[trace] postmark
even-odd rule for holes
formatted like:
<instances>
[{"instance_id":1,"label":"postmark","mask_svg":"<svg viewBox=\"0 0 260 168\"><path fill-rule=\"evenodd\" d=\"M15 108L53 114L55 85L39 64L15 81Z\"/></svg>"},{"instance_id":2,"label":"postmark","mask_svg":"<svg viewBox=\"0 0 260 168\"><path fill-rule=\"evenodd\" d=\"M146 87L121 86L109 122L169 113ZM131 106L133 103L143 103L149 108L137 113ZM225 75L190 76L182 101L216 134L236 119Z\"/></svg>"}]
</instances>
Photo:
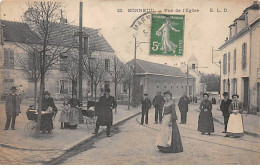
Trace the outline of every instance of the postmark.
<instances>
[{"instance_id":1,"label":"postmark","mask_svg":"<svg viewBox=\"0 0 260 168\"><path fill-rule=\"evenodd\" d=\"M153 55L176 56L183 56L184 40L184 31L185 15L174 15L156 14L152 14L151 25L151 29L150 50L150 54Z\"/></svg>"}]
</instances>

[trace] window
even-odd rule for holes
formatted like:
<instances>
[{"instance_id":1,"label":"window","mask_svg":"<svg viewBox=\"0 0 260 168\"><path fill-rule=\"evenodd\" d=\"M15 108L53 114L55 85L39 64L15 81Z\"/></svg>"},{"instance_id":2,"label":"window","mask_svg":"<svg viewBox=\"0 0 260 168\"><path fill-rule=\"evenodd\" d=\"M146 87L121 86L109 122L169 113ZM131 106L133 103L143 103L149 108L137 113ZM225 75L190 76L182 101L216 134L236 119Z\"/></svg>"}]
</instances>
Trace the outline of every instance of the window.
<instances>
[{"instance_id":1,"label":"window","mask_svg":"<svg viewBox=\"0 0 260 168\"><path fill-rule=\"evenodd\" d=\"M127 93L127 84L128 83L124 82L122 84L121 92L123 93Z\"/></svg>"},{"instance_id":2,"label":"window","mask_svg":"<svg viewBox=\"0 0 260 168\"><path fill-rule=\"evenodd\" d=\"M233 70L235 73L236 69L236 48L234 51L234 58L233 62L234 60L233 65Z\"/></svg>"},{"instance_id":3,"label":"window","mask_svg":"<svg viewBox=\"0 0 260 168\"><path fill-rule=\"evenodd\" d=\"M222 86L223 84L223 92L227 91L226 90L226 80L224 78L223 82Z\"/></svg>"},{"instance_id":4,"label":"window","mask_svg":"<svg viewBox=\"0 0 260 168\"><path fill-rule=\"evenodd\" d=\"M178 84L176 86L178 89Z\"/></svg>"},{"instance_id":5,"label":"window","mask_svg":"<svg viewBox=\"0 0 260 168\"><path fill-rule=\"evenodd\" d=\"M171 90L173 88L173 84L171 82Z\"/></svg>"},{"instance_id":6,"label":"window","mask_svg":"<svg viewBox=\"0 0 260 168\"><path fill-rule=\"evenodd\" d=\"M230 73L230 51L228 54L228 73Z\"/></svg>"},{"instance_id":7,"label":"window","mask_svg":"<svg viewBox=\"0 0 260 168\"><path fill-rule=\"evenodd\" d=\"M68 94L68 88L69 88L68 84L68 80L60 80L60 94Z\"/></svg>"},{"instance_id":8,"label":"window","mask_svg":"<svg viewBox=\"0 0 260 168\"><path fill-rule=\"evenodd\" d=\"M14 79L4 79L3 82L3 90L10 90L10 89L14 84Z\"/></svg>"},{"instance_id":9,"label":"window","mask_svg":"<svg viewBox=\"0 0 260 168\"><path fill-rule=\"evenodd\" d=\"M165 84L165 88L167 88L166 82Z\"/></svg>"},{"instance_id":10,"label":"window","mask_svg":"<svg viewBox=\"0 0 260 168\"><path fill-rule=\"evenodd\" d=\"M14 69L14 51L9 49L4 49L4 65L3 63L4 68L13 69Z\"/></svg>"},{"instance_id":11,"label":"window","mask_svg":"<svg viewBox=\"0 0 260 168\"><path fill-rule=\"evenodd\" d=\"M196 68L194 63L193 65L192 63L192 69L195 69Z\"/></svg>"},{"instance_id":12,"label":"window","mask_svg":"<svg viewBox=\"0 0 260 168\"><path fill-rule=\"evenodd\" d=\"M110 87L110 82L109 81L105 81L104 84L104 89L109 89Z\"/></svg>"},{"instance_id":13,"label":"window","mask_svg":"<svg viewBox=\"0 0 260 168\"><path fill-rule=\"evenodd\" d=\"M157 88L159 88L159 83L157 83Z\"/></svg>"},{"instance_id":14,"label":"window","mask_svg":"<svg viewBox=\"0 0 260 168\"><path fill-rule=\"evenodd\" d=\"M242 48L242 70L245 70L247 66L247 44L245 43L243 43Z\"/></svg>"},{"instance_id":15,"label":"window","mask_svg":"<svg viewBox=\"0 0 260 168\"><path fill-rule=\"evenodd\" d=\"M227 54L224 54L223 57L223 74L226 74L227 72Z\"/></svg>"},{"instance_id":16,"label":"window","mask_svg":"<svg viewBox=\"0 0 260 168\"><path fill-rule=\"evenodd\" d=\"M110 59L105 59L105 70L109 72L110 70Z\"/></svg>"},{"instance_id":17,"label":"window","mask_svg":"<svg viewBox=\"0 0 260 168\"><path fill-rule=\"evenodd\" d=\"M67 71L67 57L65 56L61 56L60 59L60 71Z\"/></svg>"}]
</instances>

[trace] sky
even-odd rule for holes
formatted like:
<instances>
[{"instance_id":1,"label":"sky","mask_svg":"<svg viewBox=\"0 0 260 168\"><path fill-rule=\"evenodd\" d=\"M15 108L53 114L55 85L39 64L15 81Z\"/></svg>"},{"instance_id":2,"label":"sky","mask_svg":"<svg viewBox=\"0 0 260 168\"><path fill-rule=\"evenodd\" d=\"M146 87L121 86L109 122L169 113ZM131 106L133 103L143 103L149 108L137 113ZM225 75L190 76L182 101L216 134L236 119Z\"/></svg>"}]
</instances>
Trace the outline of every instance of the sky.
<instances>
[{"instance_id":1,"label":"sky","mask_svg":"<svg viewBox=\"0 0 260 168\"><path fill-rule=\"evenodd\" d=\"M240 16L245 8L253 4L254 0L168 0L83 0L83 26L100 29L100 32L115 51L115 54L124 62L128 62L134 58L134 41L133 34L136 34L137 43L143 42L137 48L137 59L147 60L152 62L170 65L180 65L180 62L186 62L193 53L199 61L198 70L205 73L219 73L219 69L216 65L212 64L212 47L216 50L222 45L229 34L229 30L228 26L232 24L234 20ZM185 15L184 42L184 52L183 57L154 55L149 55L149 43L143 43L150 41L150 28L151 22L148 20L141 25L138 31L130 27L135 20L145 12L129 12L128 9L153 9L159 13L160 9L164 14L181 15ZM0 18L5 20L20 21L24 11L27 9L25 1L2 0L0 4ZM64 4L63 14L68 20L69 24L79 25L79 0L63 0ZM218 51L213 51L214 61L218 61ZM165 13L165 8L171 11ZM121 8L123 12L118 12ZM181 12L176 12L177 8ZM196 12L189 12L191 10Z\"/></svg>"}]
</instances>

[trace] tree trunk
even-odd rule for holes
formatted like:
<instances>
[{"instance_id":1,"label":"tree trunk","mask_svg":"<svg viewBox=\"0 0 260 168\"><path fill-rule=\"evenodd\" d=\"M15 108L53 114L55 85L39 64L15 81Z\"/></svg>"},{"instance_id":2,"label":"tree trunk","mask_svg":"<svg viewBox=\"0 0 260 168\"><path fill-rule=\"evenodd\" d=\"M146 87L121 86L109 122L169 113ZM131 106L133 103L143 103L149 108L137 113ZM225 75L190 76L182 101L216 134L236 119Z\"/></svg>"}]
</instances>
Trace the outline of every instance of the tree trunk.
<instances>
[{"instance_id":1,"label":"tree trunk","mask_svg":"<svg viewBox=\"0 0 260 168\"><path fill-rule=\"evenodd\" d=\"M131 92L130 93L131 89L130 87L131 87L129 84L128 89L129 90L128 97L128 110L130 110L130 106L131 102L130 99L131 101L131 94L130 96Z\"/></svg>"},{"instance_id":2,"label":"tree trunk","mask_svg":"<svg viewBox=\"0 0 260 168\"><path fill-rule=\"evenodd\" d=\"M93 88L94 90L93 86L94 88L93 83L93 74L91 77L91 99L93 99Z\"/></svg>"},{"instance_id":3,"label":"tree trunk","mask_svg":"<svg viewBox=\"0 0 260 168\"><path fill-rule=\"evenodd\" d=\"M117 101L117 82L115 82L115 89L114 87L115 91L115 98ZM117 113L117 106L115 109L115 113Z\"/></svg>"},{"instance_id":4,"label":"tree trunk","mask_svg":"<svg viewBox=\"0 0 260 168\"><path fill-rule=\"evenodd\" d=\"M97 90L97 86L96 84L94 89L95 93L94 99L96 102L96 94Z\"/></svg>"},{"instance_id":5,"label":"tree trunk","mask_svg":"<svg viewBox=\"0 0 260 168\"><path fill-rule=\"evenodd\" d=\"M34 83L34 106L36 109L37 96L37 80L35 80Z\"/></svg>"}]
</instances>

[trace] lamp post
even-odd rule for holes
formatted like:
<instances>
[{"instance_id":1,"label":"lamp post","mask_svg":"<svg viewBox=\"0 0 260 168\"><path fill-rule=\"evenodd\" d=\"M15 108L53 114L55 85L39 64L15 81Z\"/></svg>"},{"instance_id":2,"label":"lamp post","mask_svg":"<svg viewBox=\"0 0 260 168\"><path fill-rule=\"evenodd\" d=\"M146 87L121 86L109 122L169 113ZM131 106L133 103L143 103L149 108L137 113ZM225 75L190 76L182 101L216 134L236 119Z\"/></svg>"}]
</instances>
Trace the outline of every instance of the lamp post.
<instances>
[{"instance_id":1,"label":"lamp post","mask_svg":"<svg viewBox=\"0 0 260 168\"><path fill-rule=\"evenodd\" d=\"M136 71L136 55L138 54L136 54L138 46L141 44L146 43L150 43L148 42L139 42L137 45L136 36L134 36L135 43L134 56L134 63L133 78L133 90L132 94L134 95L132 97L133 105L131 106L136 107L138 106L137 95L137 86Z\"/></svg>"}]
</instances>

